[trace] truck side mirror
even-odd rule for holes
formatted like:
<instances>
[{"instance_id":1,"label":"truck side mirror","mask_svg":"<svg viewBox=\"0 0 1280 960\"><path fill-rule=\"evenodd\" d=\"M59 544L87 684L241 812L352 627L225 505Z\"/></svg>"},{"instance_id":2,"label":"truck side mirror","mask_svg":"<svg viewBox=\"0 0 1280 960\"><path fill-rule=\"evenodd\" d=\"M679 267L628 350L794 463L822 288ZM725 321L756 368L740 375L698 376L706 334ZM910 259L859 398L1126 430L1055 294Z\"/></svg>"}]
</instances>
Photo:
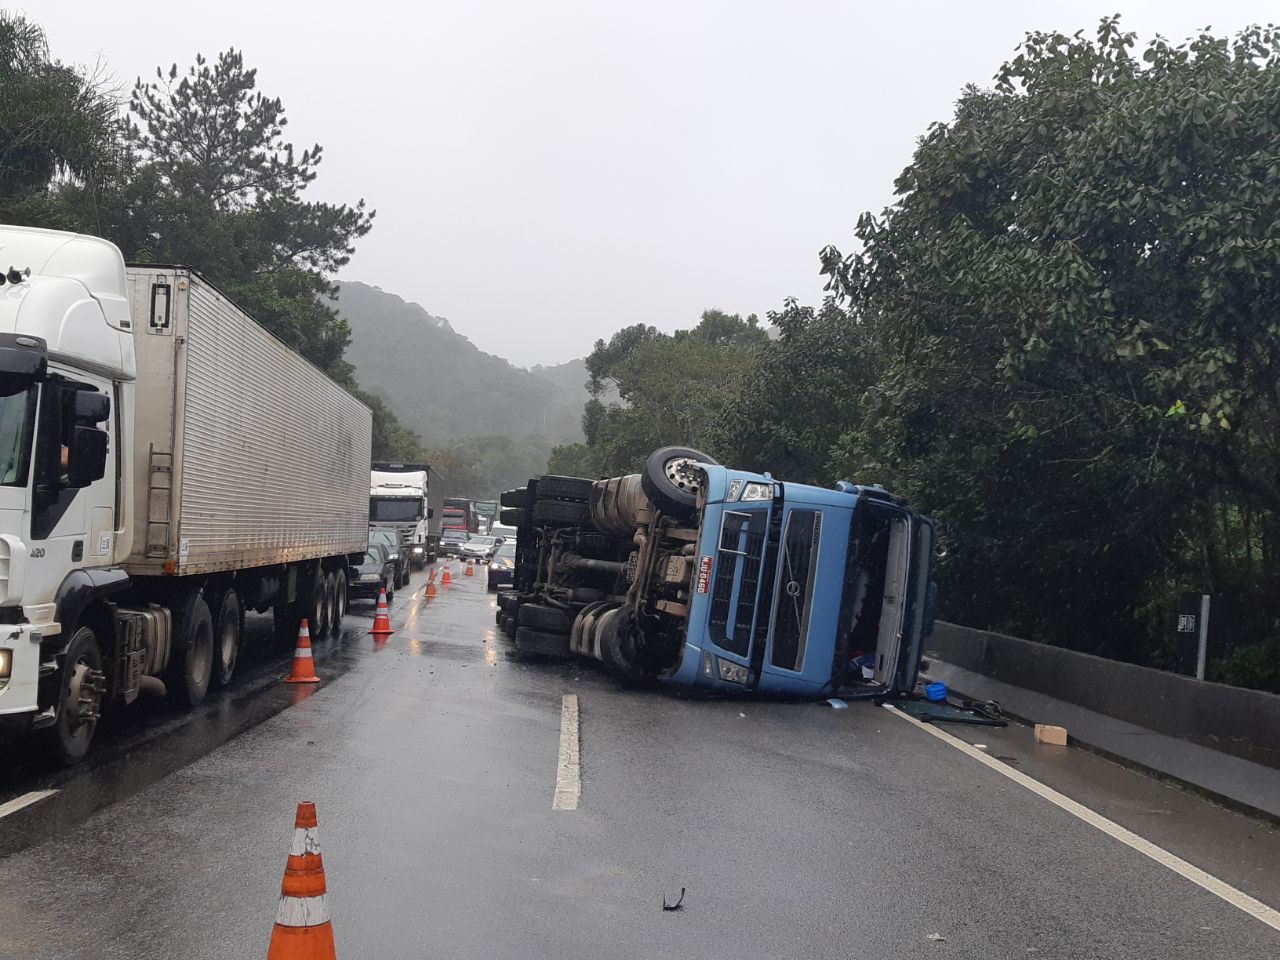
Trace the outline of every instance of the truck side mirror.
<instances>
[{"instance_id":1,"label":"truck side mirror","mask_svg":"<svg viewBox=\"0 0 1280 960\"><path fill-rule=\"evenodd\" d=\"M110 412L110 400L106 395L88 390L76 390L74 404L74 417L78 423L90 425L100 423L108 419Z\"/></svg>"},{"instance_id":2,"label":"truck side mirror","mask_svg":"<svg viewBox=\"0 0 1280 960\"><path fill-rule=\"evenodd\" d=\"M72 441L68 455L66 486L77 489L86 487L105 476L109 436L107 432L90 427L76 426L73 431Z\"/></svg>"}]
</instances>

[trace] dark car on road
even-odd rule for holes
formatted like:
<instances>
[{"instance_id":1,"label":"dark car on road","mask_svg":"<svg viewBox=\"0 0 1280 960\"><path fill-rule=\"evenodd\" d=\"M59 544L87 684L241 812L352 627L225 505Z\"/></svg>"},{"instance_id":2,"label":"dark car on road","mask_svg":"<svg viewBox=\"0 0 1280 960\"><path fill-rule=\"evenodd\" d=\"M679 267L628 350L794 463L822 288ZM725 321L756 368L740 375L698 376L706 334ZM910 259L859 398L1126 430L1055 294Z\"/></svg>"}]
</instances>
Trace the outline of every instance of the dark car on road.
<instances>
[{"instance_id":1,"label":"dark car on road","mask_svg":"<svg viewBox=\"0 0 1280 960\"><path fill-rule=\"evenodd\" d=\"M501 585L513 585L514 574L516 544L514 538L499 545L487 566L487 589L495 592Z\"/></svg>"},{"instance_id":2,"label":"dark car on road","mask_svg":"<svg viewBox=\"0 0 1280 960\"><path fill-rule=\"evenodd\" d=\"M388 603L393 599L396 585L396 567L385 547L379 544L371 544L359 564L352 566L349 571L348 595L350 599L376 599L382 589L386 588Z\"/></svg>"},{"instance_id":3,"label":"dark car on road","mask_svg":"<svg viewBox=\"0 0 1280 960\"><path fill-rule=\"evenodd\" d=\"M403 587L409 583L410 575L410 560L408 552L400 542L395 531L378 528L370 528L369 541L371 546L376 544L384 548L395 568L395 574L392 581L393 587Z\"/></svg>"},{"instance_id":4,"label":"dark car on road","mask_svg":"<svg viewBox=\"0 0 1280 960\"><path fill-rule=\"evenodd\" d=\"M440 550L446 556L460 556L462 545L469 541L470 535L466 530L455 528L447 528L442 531L440 542Z\"/></svg>"}]
</instances>

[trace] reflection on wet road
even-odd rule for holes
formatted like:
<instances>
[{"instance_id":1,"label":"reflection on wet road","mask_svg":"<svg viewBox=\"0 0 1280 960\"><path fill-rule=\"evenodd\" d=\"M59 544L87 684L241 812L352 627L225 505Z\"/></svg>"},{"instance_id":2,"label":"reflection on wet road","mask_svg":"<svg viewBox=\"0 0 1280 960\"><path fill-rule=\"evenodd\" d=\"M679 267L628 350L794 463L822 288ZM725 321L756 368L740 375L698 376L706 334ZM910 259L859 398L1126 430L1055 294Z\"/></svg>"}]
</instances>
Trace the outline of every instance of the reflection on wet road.
<instances>
[{"instance_id":1,"label":"reflection on wet road","mask_svg":"<svg viewBox=\"0 0 1280 960\"><path fill-rule=\"evenodd\" d=\"M0 804L35 790L58 791L0 820L0 958L264 957L298 800L316 800L339 957L696 957L1161 957L1275 958L1280 950L1274 931L880 708L681 699L655 690L623 690L586 664L520 662L493 626L493 600L480 578L458 578L435 599L401 590L391 613L396 632L381 642L367 635L372 605L357 605L342 634L314 646L321 684L296 690L281 683L289 651L259 656L231 688L192 713L150 708L108 730L90 765L70 772L41 771L27 758L6 757ZM1178 824L1195 826L1198 864L1267 902L1280 900L1280 844L1267 827L1179 794L1160 821L1161 842L1176 850ZM1137 832L1166 789L1129 772L1084 766L1054 773L1064 793L1107 790L1109 816ZM688 891L680 912L661 910L682 888ZM577 799L554 810L558 787ZM1033 750L1012 736L1001 751Z\"/></svg>"}]
</instances>

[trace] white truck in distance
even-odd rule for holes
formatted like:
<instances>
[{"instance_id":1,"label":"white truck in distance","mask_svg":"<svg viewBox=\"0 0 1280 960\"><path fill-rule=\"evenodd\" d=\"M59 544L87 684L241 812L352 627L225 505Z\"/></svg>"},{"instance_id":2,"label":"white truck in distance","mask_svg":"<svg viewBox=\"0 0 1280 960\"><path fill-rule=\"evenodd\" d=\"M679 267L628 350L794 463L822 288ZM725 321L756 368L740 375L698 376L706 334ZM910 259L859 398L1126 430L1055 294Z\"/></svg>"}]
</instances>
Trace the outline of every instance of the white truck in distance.
<instances>
[{"instance_id":1,"label":"white truck in distance","mask_svg":"<svg viewBox=\"0 0 1280 960\"><path fill-rule=\"evenodd\" d=\"M380 461L373 464L370 481L369 519L371 527L393 530L408 555L411 568L420 570L438 558L442 508L442 477L427 464Z\"/></svg>"},{"instance_id":2,"label":"white truck in distance","mask_svg":"<svg viewBox=\"0 0 1280 960\"><path fill-rule=\"evenodd\" d=\"M242 642L245 610L274 611L278 636L296 637L300 617L310 619L312 634L323 634L345 614L347 571L368 545L367 479L371 440L370 411L250 319L218 291L185 267L126 266L117 247L98 238L0 225L0 259L15 265L0 288L0 739L39 734L64 762L75 762L88 750L104 698L129 704L142 693L169 694L190 705L201 703L210 685L230 682Z\"/></svg>"}]
</instances>

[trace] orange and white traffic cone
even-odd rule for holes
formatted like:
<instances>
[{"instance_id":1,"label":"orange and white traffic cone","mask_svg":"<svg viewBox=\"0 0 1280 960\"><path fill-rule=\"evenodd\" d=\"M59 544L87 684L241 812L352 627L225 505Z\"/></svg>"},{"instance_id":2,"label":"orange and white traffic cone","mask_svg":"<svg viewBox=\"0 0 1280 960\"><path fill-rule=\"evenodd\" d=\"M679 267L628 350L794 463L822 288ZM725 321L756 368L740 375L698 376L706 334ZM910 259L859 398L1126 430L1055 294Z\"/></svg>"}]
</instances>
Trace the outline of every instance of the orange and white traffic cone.
<instances>
[{"instance_id":1,"label":"orange and white traffic cone","mask_svg":"<svg viewBox=\"0 0 1280 960\"><path fill-rule=\"evenodd\" d=\"M369 633L375 636L383 637L394 633L389 618L389 610L386 597L385 587L380 590L374 621Z\"/></svg>"},{"instance_id":2,"label":"orange and white traffic cone","mask_svg":"<svg viewBox=\"0 0 1280 960\"><path fill-rule=\"evenodd\" d=\"M467 563L464 573L465 576L470 577L474 576L474 568L472 562L469 560Z\"/></svg>"},{"instance_id":3,"label":"orange and white traffic cone","mask_svg":"<svg viewBox=\"0 0 1280 960\"><path fill-rule=\"evenodd\" d=\"M304 618L301 622L290 675L284 679L286 683L317 683L320 679L315 672L309 630L308 621Z\"/></svg>"},{"instance_id":4,"label":"orange and white traffic cone","mask_svg":"<svg viewBox=\"0 0 1280 960\"><path fill-rule=\"evenodd\" d=\"M336 960L335 944L326 894L326 880L318 841L316 808L313 802L298 803L295 821L295 830L283 879L276 919L266 960Z\"/></svg>"},{"instance_id":5,"label":"orange and white traffic cone","mask_svg":"<svg viewBox=\"0 0 1280 960\"><path fill-rule=\"evenodd\" d=\"M440 581L441 585L447 585L452 583L452 578L450 568L447 562L446 562Z\"/></svg>"},{"instance_id":6,"label":"orange and white traffic cone","mask_svg":"<svg viewBox=\"0 0 1280 960\"><path fill-rule=\"evenodd\" d=\"M423 594L428 597L433 597L437 595L436 578L436 571L434 567L430 570L427 583Z\"/></svg>"}]
</instances>

